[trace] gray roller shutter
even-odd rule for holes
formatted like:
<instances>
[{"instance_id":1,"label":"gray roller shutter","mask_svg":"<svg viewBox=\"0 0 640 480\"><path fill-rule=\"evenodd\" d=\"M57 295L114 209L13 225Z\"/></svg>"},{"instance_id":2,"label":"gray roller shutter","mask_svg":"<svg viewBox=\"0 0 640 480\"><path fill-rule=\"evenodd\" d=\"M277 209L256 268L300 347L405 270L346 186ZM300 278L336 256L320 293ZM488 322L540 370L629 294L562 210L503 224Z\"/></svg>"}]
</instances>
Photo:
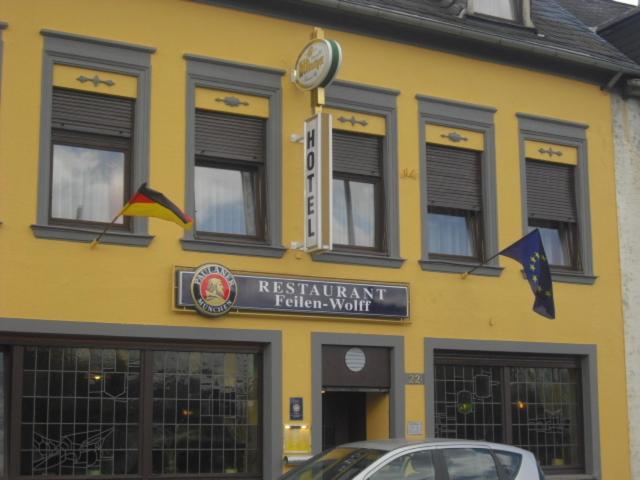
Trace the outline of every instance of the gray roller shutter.
<instances>
[{"instance_id":1,"label":"gray roller shutter","mask_svg":"<svg viewBox=\"0 0 640 480\"><path fill-rule=\"evenodd\" d=\"M135 104L135 100L68 89L54 88L52 98L52 128L61 129L131 138L132 137Z\"/></svg>"},{"instance_id":2,"label":"gray roller shutter","mask_svg":"<svg viewBox=\"0 0 640 480\"><path fill-rule=\"evenodd\" d=\"M379 177L382 177L382 137L377 136L334 131L332 136L333 144L333 170L337 172Z\"/></svg>"},{"instance_id":3,"label":"gray roller shutter","mask_svg":"<svg viewBox=\"0 0 640 480\"><path fill-rule=\"evenodd\" d=\"M529 218L534 218L567 222L577 222L577 214L574 173L575 166L532 160L526 160L527 209Z\"/></svg>"},{"instance_id":4,"label":"gray roller shutter","mask_svg":"<svg viewBox=\"0 0 640 480\"><path fill-rule=\"evenodd\" d=\"M428 144L426 150L426 167L428 205L431 206L476 211L482 211L481 161L479 152Z\"/></svg>"},{"instance_id":5,"label":"gray roller shutter","mask_svg":"<svg viewBox=\"0 0 640 480\"><path fill-rule=\"evenodd\" d=\"M264 162L265 158L266 119L202 110L196 110L195 141L196 154L225 159L258 162Z\"/></svg>"}]
</instances>

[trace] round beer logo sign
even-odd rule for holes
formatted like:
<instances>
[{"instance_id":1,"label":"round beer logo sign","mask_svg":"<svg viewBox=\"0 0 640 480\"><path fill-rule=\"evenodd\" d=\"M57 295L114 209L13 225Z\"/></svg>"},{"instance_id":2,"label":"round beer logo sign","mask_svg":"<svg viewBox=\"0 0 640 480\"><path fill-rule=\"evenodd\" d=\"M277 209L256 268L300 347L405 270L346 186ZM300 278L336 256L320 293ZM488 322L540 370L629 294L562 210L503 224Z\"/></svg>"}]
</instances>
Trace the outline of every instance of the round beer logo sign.
<instances>
[{"instance_id":1,"label":"round beer logo sign","mask_svg":"<svg viewBox=\"0 0 640 480\"><path fill-rule=\"evenodd\" d=\"M310 90L315 88L328 86L336 76L342 61L342 51L340 46L336 41L324 39L315 39L305 46L297 59L293 77L295 82L298 87L304 90Z\"/></svg>"},{"instance_id":2,"label":"round beer logo sign","mask_svg":"<svg viewBox=\"0 0 640 480\"><path fill-rule=\"evenodd\" d=\"M207 316L220 316L225 314L234 306L237 296L237 284L233 275L228 269L223 266L215 264L206 264L199 267L195 270L190 289L195 306L198 312Z\"/></svg>"}]
</instances>

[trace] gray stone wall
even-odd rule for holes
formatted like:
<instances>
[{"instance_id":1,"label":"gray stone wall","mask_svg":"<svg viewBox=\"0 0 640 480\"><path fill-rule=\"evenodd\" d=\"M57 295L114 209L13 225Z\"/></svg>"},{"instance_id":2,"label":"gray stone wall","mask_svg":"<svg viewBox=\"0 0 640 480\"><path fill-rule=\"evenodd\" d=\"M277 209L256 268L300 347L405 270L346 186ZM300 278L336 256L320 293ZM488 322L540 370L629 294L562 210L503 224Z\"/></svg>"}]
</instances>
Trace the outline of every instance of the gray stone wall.
<instances>
[{"instance_id":1,"label":"gray stone wall","mask_svg":"<svg viewBox=\"0 0 640 480\"><path fill-rule=\"evenodd\" d=\"M640 99L624 99L618 96L612 96L614 122L615 156L621 260L626 351L629 420L630 436L630 450L632 478L640 480Z\"/></svg>"}]
</instances>

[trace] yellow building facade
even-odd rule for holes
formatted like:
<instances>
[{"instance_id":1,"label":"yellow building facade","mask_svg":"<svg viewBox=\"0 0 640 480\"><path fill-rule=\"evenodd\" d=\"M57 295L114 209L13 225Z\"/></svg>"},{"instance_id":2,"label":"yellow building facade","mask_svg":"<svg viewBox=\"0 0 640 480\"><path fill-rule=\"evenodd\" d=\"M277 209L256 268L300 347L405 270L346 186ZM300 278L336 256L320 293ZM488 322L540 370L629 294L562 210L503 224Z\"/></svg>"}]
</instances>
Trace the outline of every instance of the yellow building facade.
<instances>
[{"instance_id":1,"label":"yellow building facade","mask_svg":"<svg viewBox=\"0 0 640 480\"><path fill-rule=\"evenodd\" d=\"M0 127L0 346L3 362L3 449L0 478L29 475L222 475L273 478L285 468L283 457L297 458L344 440L432 436L472 437L522 445L536 453L550 476L629 479L624 350L610 96L597 82L365 33L320 22L199 2L164 0L124 2L2 1ZM334 180L334 220L346 210L346 225L357 231L357 216L375 189L375 207L363 234L335 227L333 239L347 247L310 254L296 247L304 240L304 121L313 114L310 97L290 80L294 62L317 24L342 47L343 61L335 82L326 89L326 111L333 115L334 147L353 138L377 140L378 180L357 200L358 172L345 173L339 194ZM223 265L236 275L266 277L277 294L277 279L364 284L371 288L408 287L406 318L248 309L209 319L179 305L179 273L210 263ZM531 167L564 166L574 179L571 260L554 270L555 321L531 312L532 293L519 264L502 256L463 278L463 273L527 233L534 204ZM130 218L115 225L95 249L88 244L143 181L164 194L197 219L193 232L157 219ZM225 204L201 182L222 170L216 145L227 139L232 148L256 149L241 176L229 177L224 195L231 200L238 185L258 199L236 230L220 216ZM440 186L428 182L430 166L463 158L475 160L479 203L468 209L434 196ZM90 152L103 152L110 169L84 185L110 189L103 202L82 212L66 196L82 166ZM205 136L206 124L231 118L263 125L255 137ZM465 239L473 246L451 247L449 234L437 237L437 227L479 231ZM103 115L112 133L72 126ZM106 103L65 109L86 94ZM451 183L462 184L468 170L453 166ZM347 149L333 166L364 154ZM351 203L335 205L349 185ZM369 381L356 378L373 367Z\"/></svg>"}]
</instances>

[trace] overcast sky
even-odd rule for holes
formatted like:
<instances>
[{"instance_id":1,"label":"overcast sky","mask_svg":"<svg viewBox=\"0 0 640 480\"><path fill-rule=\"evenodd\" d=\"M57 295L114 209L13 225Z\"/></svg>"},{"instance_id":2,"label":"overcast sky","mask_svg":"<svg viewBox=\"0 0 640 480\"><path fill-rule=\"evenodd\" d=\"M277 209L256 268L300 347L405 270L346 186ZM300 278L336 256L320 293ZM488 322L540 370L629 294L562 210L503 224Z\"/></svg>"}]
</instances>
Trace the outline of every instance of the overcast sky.
<instances>
[{"instance_id":1,"label":"overcast sky","mask_svg":"<svg viewBox=\"0 0 640 480\"><path fill-rule=\"evenodd\" d=\"M638 0L616 0L623 3L631 4L637 6L638 6Z\"/></svg>"}]
</instances>

